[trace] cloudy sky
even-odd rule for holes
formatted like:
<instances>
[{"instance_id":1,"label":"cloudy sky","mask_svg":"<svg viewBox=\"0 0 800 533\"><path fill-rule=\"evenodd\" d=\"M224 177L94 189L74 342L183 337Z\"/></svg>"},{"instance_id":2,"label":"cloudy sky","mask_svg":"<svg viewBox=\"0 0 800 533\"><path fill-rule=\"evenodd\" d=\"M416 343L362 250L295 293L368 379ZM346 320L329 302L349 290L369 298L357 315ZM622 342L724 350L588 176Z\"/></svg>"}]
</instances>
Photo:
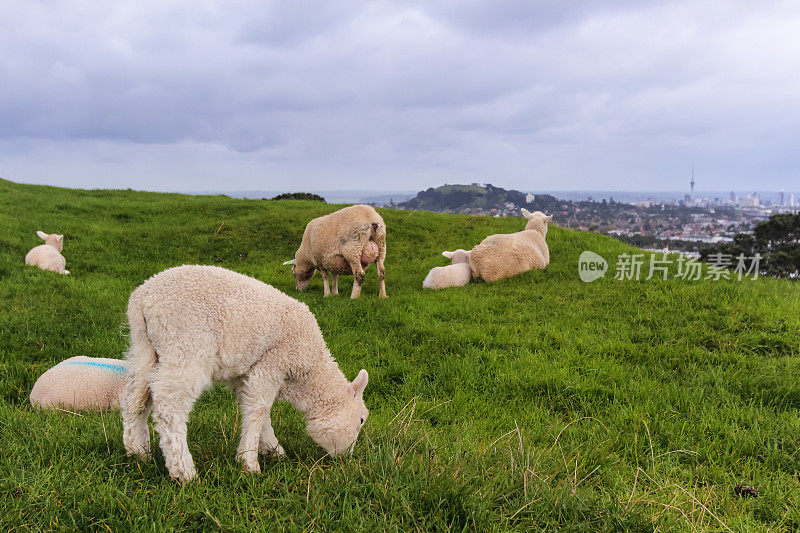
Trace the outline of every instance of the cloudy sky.
<instances>
[{"instance_id":1,"label":"cloudy sky","mask_svg":"<svg viewBox=\"0 0 800 533\"><path fill-rule=\"evenodd\" d=\"M700 190L797 189L800 178L800 2L597 0L318 1L149 1L123 2L3 0L0 8L0 176L14 181L78 187L117 187L158 190L413 190L448 183L479 181L524 190L682 190L694 166Z\"/></svg>"}]
</instances>

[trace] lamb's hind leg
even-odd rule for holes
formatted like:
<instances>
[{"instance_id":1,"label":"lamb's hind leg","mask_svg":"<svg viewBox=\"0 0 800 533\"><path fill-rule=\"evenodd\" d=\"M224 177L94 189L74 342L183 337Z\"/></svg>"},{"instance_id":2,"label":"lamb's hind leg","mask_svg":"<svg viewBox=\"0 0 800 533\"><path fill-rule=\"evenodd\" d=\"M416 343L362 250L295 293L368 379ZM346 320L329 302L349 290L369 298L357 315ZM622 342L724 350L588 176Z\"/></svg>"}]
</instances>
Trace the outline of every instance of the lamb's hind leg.
<instances>
[{"instance_id":1,"label":"lamb's hind leg","mask_svg":"<svg viewBox=\"0 0 800 533\"><path fill-rule=\"evenodd\" d=\"M271 426L270 411L281 384L277 377L277 373L256 366L244 380L239 391L240 408L242 415L242 434L236 458L241 461L245 472L260 472L260 466L258 462L258 452L284 454L283 449L278 443Z\"/></svg>"},{"instance_id":2,"label":"lamb's hind leg","mask_svg":"<svg viewBox=\"0 0 800 533\"><path fill-rule=\"evenodd\" d=\"M385 240L380 240L378 243L379 253L376 264L380 285L379 290L379 297L383 298L387 298L385 279L385 268L384 264L386 253L386 247Z\"/></svg>"},{"instance_id":3,"label":"lamb's hind leg","mask_svg":"<svg viewBox=\"0 0 800 533\"><path fill-rule=\"evenodd\" d=\"M354 279L353 286L351 294L351 299L355 299L359 297L361 293L362 287L365 277L364 269L360 261L360 257L353 262L350 262L350 266L353 273Z\"/></svg>"},{"instance_id":4,"label":"lamb's hind leg","mask_svg":"<svg viewBox=\"0 0 800 533\"><path fill-rule=\"evenodd\" d=\"M160 437L159 442L170 477L181 483L185 483L196 477L196 470L187 443L187 427L188 417L198 397L210 384L209 380L198 374L190 372L190 367L179 366L172 368L162 366L151 384L151 390L155 428Z\"/></svg>"},{"instance_id":5,"label":"lamb's hind leg","mask_svg":"<svg viewBox=\"0 0 800 533\"><path fill-rule=\"evenodd\" d=\"M379 297L384 298L388 297L386 292L385 277L385 269L382 256L381 258L380 256L376 263L377 270L380 284L379 291Z\"/></svg>"}]
</instances>

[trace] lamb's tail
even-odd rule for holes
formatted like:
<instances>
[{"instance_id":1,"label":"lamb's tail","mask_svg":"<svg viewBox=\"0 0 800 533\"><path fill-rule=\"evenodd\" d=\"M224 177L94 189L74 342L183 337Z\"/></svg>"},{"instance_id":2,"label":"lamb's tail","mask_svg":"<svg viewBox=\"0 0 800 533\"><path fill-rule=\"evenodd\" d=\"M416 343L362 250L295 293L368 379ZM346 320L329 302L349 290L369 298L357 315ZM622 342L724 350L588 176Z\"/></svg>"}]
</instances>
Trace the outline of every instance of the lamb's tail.
<instances>
[{"instance_id":1,"label":"lamb's tail","mask_svg":"<svg viewBox=\"0 0 800 533\"><path fill-rule=\"evenodd\" d=\"M149 453L149 433L147 423L151 405L150 390L150 378L157 364L157 354L147 334L147 326L142 307L133 294L128 309L128 315L130 326L130 347L126 356L127 361L126 384L121 399L121 403L123 422L123 438L126 450L130 454L145 456Z\"/></svg>"}]
</instances>

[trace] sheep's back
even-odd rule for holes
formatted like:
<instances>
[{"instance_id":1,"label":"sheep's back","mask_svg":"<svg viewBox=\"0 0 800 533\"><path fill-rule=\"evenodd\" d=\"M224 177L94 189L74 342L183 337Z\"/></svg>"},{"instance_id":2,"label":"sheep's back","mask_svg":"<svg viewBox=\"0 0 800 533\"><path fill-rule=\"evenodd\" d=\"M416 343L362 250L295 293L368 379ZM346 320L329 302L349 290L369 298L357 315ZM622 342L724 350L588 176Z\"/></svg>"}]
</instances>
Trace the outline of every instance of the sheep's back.
<instances>
[{"instance_id":1,"label":"sheep's back","mask_svg":"<svg viewBox=\"0 0 800 533\"><path fill-rule=\"evenodd\" d=\"M373 207L360 205L354 205L315 219L309 222L304 233L303 243L316 266L321 267L338 274L352 274L347 258L357 259L363 264L369 264L377 260L379 253L379 243L385 243L386 228L383 220Z\"/></svg>"},{"instance_id":2,"label":"sheep's back","mask_svg":"<svg viewBox=\"0 0 800 533\"><path fill-rule=\"evenodd\" d=\"M156 350L178 346L201 346L204 353L191 353L190 357L206 357L221 379L227 374L236 375L241 368L247 367L273 347L289 339L313 343L324 343L315 319L306 305L258 280L215 266L184 265L166 270L152 277L135 290L129 301L129 315L142 312L148 335Z\"/></svg>"}]
</instances>

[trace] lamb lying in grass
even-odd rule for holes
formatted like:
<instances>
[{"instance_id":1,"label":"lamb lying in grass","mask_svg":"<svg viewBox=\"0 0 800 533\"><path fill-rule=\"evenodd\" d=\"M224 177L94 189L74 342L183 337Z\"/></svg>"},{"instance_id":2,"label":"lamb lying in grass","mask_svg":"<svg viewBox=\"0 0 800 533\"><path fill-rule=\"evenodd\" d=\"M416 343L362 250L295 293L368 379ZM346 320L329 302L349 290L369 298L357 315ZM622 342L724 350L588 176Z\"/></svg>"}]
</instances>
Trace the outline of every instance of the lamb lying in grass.
<instances>
[{"instance_id":1,"label":"lamb lying in grass","mask_svg":"<svg viewBox=\"0 0 800 533\"><path fill-rule=\"evenodd\" d=\"M44 408L57 407L72 410L119 409L120 397L125 384L125 361L116 359L96 358L77 356L65 360L43 373L36 381L30 395L31 405Z\"/></svg>"},{"instance_id":2,"label":"lamb lying in grass","mask_svg":"<svg viewBox=\"0 0 800 533\"><path fill-rule=\"evenodd\" d=\"M514 276L532 269L544 269L549 263L549 250L545 239L547 234L548 222L553 218L539 211L532 213L522 208L522 214L527 220L525 230L510 234L497 234L488 236L478 245L473 248L470 255L469 262L473 278L479 278L488 282L495 281L502 278Z\"/></svg>"},{"instance_id":3,"label":"lamb lying in grass","mask_svg":"<svg viewBox=\"0 0 800 533\"><path fill-rule=\"evenodd\" d=\"M458 249L452 252L448 251L442 252L442 255L451 259L453 264L446 266L432 268L423 282L423 288L430 289L440 289L450 287L458 287L467 285L471 278L471 272L469 264L469 260L470 252L462 249Z\"/></svg>"},{"instance_id":4,"label":"lamb lying in grass","mask_svg":"<svg viewBox=\"0 0 800 533\"><path fill-rule=\"evenodd\" d=\"M30 250L25 258L25 264L30 265L37 266L42 269L56 272L60 274L69 274L69 271L65 270L66 259L60 253L63 247L63 235L55 234L46 234L41 231L37 231L37 235L46 242L45 244L37 246Z\"/></svg>"},{"instance_id":5,"label":"lamb lying in grass","mask_svg":"<svg viewBox=\"0 0 800 533\"><path fill-rule=\"evenodd\" d=\"M353 450L357 437L368 415L362 396L368 381L367 371L362 369L353 382L349 383L328 350L316 320L306 305L259 281L222 268L210 266L181 266L163 271L146 281L131 294L128 307L131 343L128 355L128 379L122 399L124 445L129 454L147 456L149 452L148 415L151 409L168 471L175 480L184 483L196 476L195 466L187 445L187 420L197 398L215 382L226 382L238 394L242 416L242 435L237 455L245 472L259 472L258 452L283 455L270 421L271 406L275 400L287 401L306 414L306 432L331 455Z\"/></svg>"},{"instance_id":6,"label":"lamb lying in grass","mask_svg":"<svg viewBox=\"0 0 800 533\"><path fill-rule=\"evenodd\" d=\"M360 295L363 282L365 278L364 269L371 263L376 263L380 283L379 296L386 297L384 260L386 253L386 227L383 220L374 208L364 205L353 205L312 220L306 225L301 244L292 260L282 263L286 265L292 265L292 272L296 279L297 290L305 291L316 270L320 270L322 276L325 296L338 294L338 276L354 274L354 282L350 298L356 298ZM332 276L332 292L329 287L328 274Z\"/></svg>"}]
</instances>

